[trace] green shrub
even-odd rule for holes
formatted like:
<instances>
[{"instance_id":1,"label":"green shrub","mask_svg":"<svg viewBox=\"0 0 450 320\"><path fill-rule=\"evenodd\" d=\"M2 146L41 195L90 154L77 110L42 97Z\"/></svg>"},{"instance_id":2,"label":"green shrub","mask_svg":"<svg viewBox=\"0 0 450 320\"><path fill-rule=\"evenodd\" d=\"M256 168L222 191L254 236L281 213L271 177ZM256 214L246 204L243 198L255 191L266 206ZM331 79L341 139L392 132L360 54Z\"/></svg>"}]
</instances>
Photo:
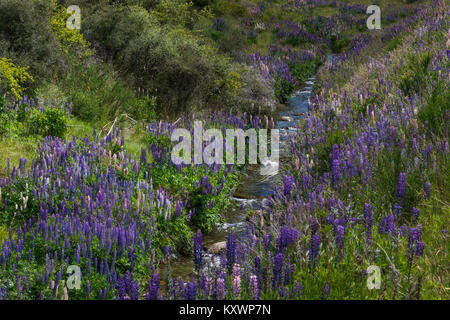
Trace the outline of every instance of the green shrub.
<instances>
[{"instance_id":1,"label":"green shrub","mask_svg":"<svg viewBox=\"0 0 450 320\"><path fill-rule=\"evenodd\" d=\"M224 0L216 0L213 6L213 10L217 17L218 16L243 17L248 16L248 12L246 8L239 4L241 3Z\"/></svg>"},{"instance_id":2,"label":"green shrub","mask_svg":"<svg viewBox=\"0 0 450 320\"><path fill-rule=\"evenodd\" d=\"M331 48L333 53L337 54L341 52L349 43L351 39L346 37L342 38L334 36L332 36L330 40L331 40Z\"/></svg>"},{"instance_id":3,"label":"green shrub","mask_svg":"<svg viewBox=\"0 0 450 320\"><path fill-rule=\"evenodd\" d=\"M51 0L51 3L53 11L50 21L51 30L55 35L59 43L59 49L63 51L65 55L75 58L72 62L85 62L93 53L88 42L87 43L79 29L70 29L66 27L67 19L71 16L66 12L66 7L58 5L57 0Z\"/></svg>"},{"instance_id":4,"label":"green shrub","mask_svg":"<svg viewBox=\"0 0 450 320\"><path fill-rule=\"evenodd\" d=\"M27 71L28 67L20 67L14 64L10 59L4 58L0 58L0 93L8 94L12 95L15 99L21 99L24 89L23 85L29 81L33 81L32 77Z\"/></svg>"},{"instance_id":5,"label":"green shrub","mask_svg":"<svg viewBox=\"0 0 450 320\"><path fill-rule=\"evenodd\" d=\"M30 118L27 121L27 127L30 133L35 134L39 134L43 136L53 136L63 138L67 132L68 126L68 121L66 111L62 109L56 108L46 107L43 113L38 109L32 109Z\"/></svg>"},{"instance_id":6,"label":"green shrub","mask_svg":"<svg viewBox=\"0 0 450 320\"><path fill-rule=\"evenodd\" d=\"M275 95L281 103L286 103L289 98L294 91L295 89L294 84L291 83L284 79L276 79L275 84Z\"/></svg>"},{"instance_id":7,"label":"green shrub","mask_svg":"<svg viewBox=\"0 0 450 320\"><path fill-rule=\"evenodd\" d=\"M133 115L138 119L140 120L144 120L147 122L149 122L156 119L157 118L156 113L156 98L148 95L136 99L136 105L133 111Z\"/></svg>"},{"instance_id":8,"label":"green shrub","mask_svg":"<svg viewBox=\"0 0 450 320\"><path fill-rule=\"evenodd\" d=\"M0 243L3 243L4 240L8 238L9 238L9 229L7 227L3 226L0 225Z\"/></svg>"},{"instance_id":9,"label":"green shrub","mask_svg":"<svg viewBox=\"0 0 450 320\"><path fill-rule=\"evenodd\" d=\"M6 113L6 100L4 96L0 95L0 114L5 113Z\"/></svg>"},{"instance_id":10,"label":"green shrub","mask_svg":"<svg viewBox=\"0 0 450 320\"><path fill-rule=\"evenodd\" d=\"M0 138L5 137L8 133L9 116L5 113L1 113L0 111Z\"/></svg>"},{"instance_id":11,"label":"green shrub","mask_svg":"<svg viewBox=\"0 0 450 320\"><path fill-rule=\"evenodd\" d=\"M90 31L91 36L90 41L96 45L97 50L106 60L110 60L125 78L130 79L134 86L158 91L158 101L165 101L162 106L167 114L173 115L174 111L179 112L186 112L189 107L201 104L208 99L211 94L221 94L220 79L225 79L230 71L230 62L219 54L205 39L179 27L161 26L154 15L139 7L130 8L106 8L87 22L87 27Z\"/></svg>"},{"instance_id":12,"label":"green shrub","mask_svg":"<svg viewBox=\"0 0 450 320\"><path fill-rule=\"evenodd\" d=\"M241 104L246 104L251 105L251 104L264 106L265 105L273 106L275 102L274 92L271 81L263 77L260 72L253 67L250 67L242 72L242 83L244 84L239 93L239 97L242 101Z\"/></svg>"},{"instance_id":13,"label":"green shrub","mask_svg":"<svg viewBox=\"0 0 450 320\"><path fill-rule=\"evenodd\" d=\"M21 0L2 0L0 3L0 56L4 56L10 58L17 65L30 67L29 72L35 80L28 88L27 94L30 95L40 84L42 80L58 78L62 75L69 69L70 65L69 57L61 50L59 50L59 40L52 29L50 21L54 13L51 1L47 0L41 0L27 1L26 4Z\"/></svg>"}]
</instances>

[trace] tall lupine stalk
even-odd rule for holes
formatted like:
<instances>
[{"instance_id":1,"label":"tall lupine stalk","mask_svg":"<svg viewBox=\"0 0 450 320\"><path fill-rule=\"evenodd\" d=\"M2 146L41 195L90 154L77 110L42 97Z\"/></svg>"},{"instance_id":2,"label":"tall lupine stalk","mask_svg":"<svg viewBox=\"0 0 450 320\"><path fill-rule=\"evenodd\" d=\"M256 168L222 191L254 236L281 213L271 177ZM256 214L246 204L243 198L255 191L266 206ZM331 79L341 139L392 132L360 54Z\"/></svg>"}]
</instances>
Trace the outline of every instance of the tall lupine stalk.
<instances>
[{"instance_id":1,"label":"tall lupine stalk","mask_svg":"<svg viewBox=\"0 0 450 320\"><path fill-rule=\"evenodd\" d=\"M202 235L200 231L197 231L194 236L194 252L193 256L195 268L198 272L202 269L203 265L203 250Z\"/></svg>"},{"instance_id":2,"label":"tall lupine stalk","mask_svg":"<svg viewBox=\"0 0 450 320\"><path fill-rule=\"evenodd\" d=\"M338 249L338 258L340 261L344 258L345 254L344 252L345 248L345 230L344 226L341 225L337 225L336 230L336 245Z\"/></svg>"},{"instance_id":3,"label":"tall lupine stalk","mask_svg":"<svg viewBox=\"0 0 450 320\"><path fill-rule=\"evenodd\" d=\"M231 272L233 266L236 261L236 238L235 234L232 233L228 235L226 243L226 263L228 268Z\"/></svg>"},{"instance_id":4,"label":"tall lupine stalk","mask_svg":"<svg viewBox=\"0 0 450 320\"><path fill-rule=\"evenodd\" d=\"M237 298L240 296L241 292L241 268L239 264L234 264L233 267L232 275L233 281L233 293L236 298Z\"/></svg>"},{"instance_id":5,"label":"tall lupine stalk","mask_svg":"<svg viewBox=\"0 0 450 320\"><path fill-rule=\"evenodd\" d=\"M372 206L371 205L366 203L364 207L364 223L366 235L366 240L369 245L371 245L372 241L372 233L373 217L373 213Z\"/></svg>"}]
</instances>

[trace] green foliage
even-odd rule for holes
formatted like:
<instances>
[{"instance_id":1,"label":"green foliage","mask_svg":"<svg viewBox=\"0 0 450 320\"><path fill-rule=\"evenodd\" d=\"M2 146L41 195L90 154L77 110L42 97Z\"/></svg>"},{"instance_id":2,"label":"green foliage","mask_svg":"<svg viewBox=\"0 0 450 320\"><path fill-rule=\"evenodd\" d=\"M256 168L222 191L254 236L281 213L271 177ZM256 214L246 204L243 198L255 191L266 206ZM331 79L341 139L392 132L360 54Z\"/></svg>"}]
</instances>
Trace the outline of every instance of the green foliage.
<instances>
[{"instance_id":1,"label":"green foliage","mask_svg":"<svg viewBox=\"0 0 450 320\"><path fill-rule=\"evenodd\" d=\"M26 93L30 96L37 87L41 84L43 80L56 79L65 73L71 66L71 58L60 49L60 41L51 27L51 20L54 14L53 8L50 0L40 0L28 1L26 5L20 0L4 0L0 2L0 56L4 56L10 58L15 64L23 66L29 66L29 72L32 74L35 81L29 85L28 91Z\"/></svg>"},{"instance_id":2,"label":"green foliage","mask_svg":"<svg viewBox=\"0 0 450 320\"><path fill-rule=\"evenodd\" d=\"M361 116L365 116L367 112L367 107L370 105L376 104L377 100L377 96L375 95L362 101L362 103L359 101L353 101L352 106L352 107L357 118L360 118Z\"/></svg>"},{"instance_id":3,"label":"green foliage","mask_svg":"<svg viewBox=\"0 0 450 320\"><path fill-rule=\"evenodd\" d=\"M0 94L0 137L3 137L7 132L7 124L9 120L6 108L6 99L2 96Z\"/></svg>"},{"instance_id":4,"label":"green foliage","mask_svg":"<svg viewBox=\"0 0 450 320\"><path fill-rule=\"evenodd\" d=\"M217 51L202 38L177 25L169 25L161 26L155 13L150 13L140 7L122 7L120 8L106 8L87 22L87 27L90 31L92 43L96 45L97 51L107 60L111 60L122 75L130 79L135 86L148 89L152 91L157 89L158 101L165 101L161 106L168 115L174 112L185 112L189 106L198 105L206 101L213 95L220 95L226 88L219 85L220 81L227 78L227 74L231 71L231 62L218 54Z\"/></svg>"},{"instance_id":5,"label":"green foliage","mask_svg":"<svg viewBox=\"0 0 450 320\"><path fill-rule=\"evenodd\" d=\"M287 63L291 72L295 76L297 81L300 83L302 83L307 80L310 76L314 74L317 68L317 67L321 65L320 57L317 54L312 60L308 60L304 63L299 63L295 64L289 61Z\"/></svg>"},{"instance_id":6,"label":"green foliage","mask_svg":"<svg viewBox=\"0 0 450 320\"><path fill-rule=\"evenodd\" d=\"M243 110L245 105L251 106L251 104L264 106L266 105L273 106L275 102L275 98L274 91L272 87L272 83L267 79L263 78L260 72L251 67L241 71L241 77L243 86L240 91L240 98L242 99L241 106Z\"/></svg>"},{"instance_id":7,"label":"green foliage","mask_svg":"<svg viewBox=\"0 0 450 320\"><path fill-rule=\"evenodd\" d=\"M33 81L32 77L27 71L28 67L20 67L15 65L10 59L4 58L0 58L0 94L10 94L17 99L21 99L24 89L23 85L29 81Z\"/></svg>"},{"instance_id":8,"label":"green foliage","mask_svg":"<svg viewBox=\"0 0 450 320\"><path fill-rule=\"evenodd\" d=\"M84 40L83 36L79 29L70 29L66 27L67 19L71 16L67 12L65 7L58 5L56 0L51 0L51 4L53 9L53 14L50 21L50 25L52 30L56 36L59 41L59 47L66 55L70 55L83 62L93 54L93 52L90 48L90 44Z\"/></svg>"},{"instance_id":9,"label":"green foliage","mask_svg":"<svg viewBox=\"0 0 450 320\"><path fill-rule=\"evenodd\" d=\"M3 113L7 112L6 111L6 100L4 96L0 95L0 114Z\"/></svg>"},{"instance_id":10,"label":"green foliage","mask_svg":"<svg viewBox=\"0 0 450 320\"><path fill-rule=\"evenodd\" d=\"M157 18L161 25L167 25L167 24L180 27L186 27L191 28L199 20L203 18L211 18L211 14L207 8L202 9L204 10L199 11L194 8L194 3L190 1L182 0L161 0L154 8L150 13ZM197 4L203 3L207 4L208 0L197 0Z\"/></svg>"},{"instance_id":11,"label":"green foliage","mask_svg":"<svg viewBox=\"0 0 450 320\"><path fill-rule=\"evenodd\" d=\"M334 144L338 145L338 146L345 142L346 138L346 134L340 130L332 130L327 136L325 143L318 146L317 157L317 163L315 167L317 172L320 174L331 171L331 156L332 148Z\"/></svg>"},{"instance_id":12,"label":"green foliage","mask_svg":"<svg viewBox=\"0 0 450 320\"><path fill-rule=\"evenodd\" d=\"M136 98L133 90L128 87L123 80L117 77L112 68L106 65L102 66L92 65L83 69L75 70L68 75L60 84L61 89L69 101L73 103L72 113L76 116L85 121L92 123L104 122L112 119L120 113L128 113L133 117L140 118L141 115L149 116L154 105L149 105L150 101L143 101Z\"/></svg>"},{"instance_id":13,"label":"green foliage","mask_svg":"<svg viewBox=\"0 0 450 320\"><path fill-rule=\"evenodd\" d=\"M422 176L421 167L409 169L408 163L402 155L401 149L397 148L393 148L389 150L383 150L377 157L377 164L373 174L373 188L370 195L372 203L380 204L380 209L384 209L388 213L398 201L396 197L398 185L399 176L401 172L407 172L406 177L406 183L405 194L402 206L405 213L410 214L413 207L417 207L418 204L423 197L422 190L425 182Z\"/></svg>"},{"instance_id":14,"label":"green foliage","mask_svg":"<svg viewBox=\"0 0 450 320\"><path fill-rule=\"evenodd\" d=\"M209 231L220 221L222 212L225 210L229 203L229 195L238 184L237 174L228 174L221 192L217 195L215 192L209 193L205 193L202 187L196 185L203 177L207 176L213 188L217 188L222 182L224 167L216 174L207 173L202 167L199 171L193 167L185 167L181 173L175 167L164 167L158 168L152 168L151 172L152 176L152 180L156 188L160 186L169 189L176 195L181 195L186 192L189 192L187 209L196 211L191 217L189 225L195 229L199 228L203 231ZM163 146L168 146L170 142L166 139L161 137L157 141ZM209 205L214 201L214 206ZM156 142L155 140L147 140L150 141Z\"/></svg>"},{"instance_id":15,"label":"green foliage","mask_svg":"<svg viewBox=\"0 0 450 320\"><path fill-rule=\"evenodd\" d=\"M428 97L426 103L424 107L419 109L418 116L418 120L423 124L427 121L427 126L431 132L437 133L443 131L445 124L448 128L448 122L450 106L450 89L447 81L441 80L436 83Z\"/></svg>"},{"instance_id":16,"label":"green foliage","mask_svg":"<svg viewBox=\"0 0 450 320\"><path fill-rule=\"evenodd\" d=\"M343 51L344 48L348 45L351 40L350 38L346 37L342 37L332 36L330 40L331 40L331 48L333 53L337 54Z\"/></svg>"},{"instance_id":17,"label":"green foliage","mask_svg":"<svg viewBox=\"0 0 450 320\"><path fill-rule=\"evenodd\" d=\"M4 110L0 114L0 137L4 137L8 134L11 138L23 137L37 135L44 136L55 136L63 139L68 129L68 116L67 111L59 107L45 105L39 108L35 105L33 105L26 101L16 103L16 108L0 107L0 110Z\"/></svg>"},{"instance_id":18,"label":"green foliage","mask_svg":"<svg viewBox=\"0 0 450 320\"><path fill-rule=\"evenodd\" d=\"M54 136L62 138L64 137L68 129L68 120L66 111L62 109L50 107L46 106L43 112L38 109L31 109L31 114L27 121L26 126L29 133L34 134L38 134L44 137L47 136Z\"/></svg>"},{"instance_id":19,"label":"green foliage","mask_svg":"<svg viewBox=\"0 0 450 320\"><path fill-rule=\"evenodd\" d=\"M26 179L19 178L17 182L12 189L6 188L2 188L2 199L7 199L7 207L0 216L0 226L10 227L15 228L21 225L32 217L36 218L36 215L39 215L39 202L34 199L31 192L31 187Z\"/></svg>"},{"instance_id":20,"label":"green foliage","mask_svg":"<svg viewBox=\"0 0 450 320\"><path fill-rule=\"evenodd\" d=\"M427 71L432 57L431 53L425 53L418 55L410 55L406 63L403 74L401 75L399 85L400 89L408 96L422 92L426 86L426 81Z\"/></svg>"},{"instance_id":21,"label":"green foliage","mask_svg":"<svg viewBox=\"0 0 450 320\"><path fill-rule=\"evenodd\" d=\"M293 92L294 92L295 88L294 84L290 83L286 79L282 78L279 78L275 80L275 86L274 84L275 90L275 95L280 102L282 103L286 103L289 98Z\"/></svg>"},{"instance_id":22,"label":"green foliage","mask_svg":"<svg viewBox=\"0 0 450 320\"><path fill-rule=\"evenodd\" d=\"M140 120L144 120L147 122L151 122L151 121L156 119L157 118L156 111L156 97L147 95L142 96L144 97L138 98L136 100L136 104L132 111L136 118Z\"/></svg>"},{"instance_id":23,"label":"green foliage","mask_svg":"<svg viewBox=\"0 0 450 320\"><path fill-rule=\"evenodd\" d=\"M9 229L4 226L0 225L0 243L3 243L3 240L7 238L9 238Z\"/></svg>"},{"instance_id":24,"label":"green foliage","mask_svg":"<svg viewBox=\"0 0 450 320\"><path fill-rule=\"evenodd\" d=\"M214 13L218 16L242 17L244 17L248 16L248 12L246 8L241 5L240 3L231 1L223 0L216 0L213 5L213 9Z\"/></svg>"},{"instance_id":25,"label":"green foliage","mask_svg":"<svg viewBox=\"0 0 450 320\"><path fill-rule=\"evenodd\" d=\"M400 37L396 37L392 39L386 47L386 51L390 51L393 50L398 47L401 43L401 39Z\"/></svg>"}]
</instances>

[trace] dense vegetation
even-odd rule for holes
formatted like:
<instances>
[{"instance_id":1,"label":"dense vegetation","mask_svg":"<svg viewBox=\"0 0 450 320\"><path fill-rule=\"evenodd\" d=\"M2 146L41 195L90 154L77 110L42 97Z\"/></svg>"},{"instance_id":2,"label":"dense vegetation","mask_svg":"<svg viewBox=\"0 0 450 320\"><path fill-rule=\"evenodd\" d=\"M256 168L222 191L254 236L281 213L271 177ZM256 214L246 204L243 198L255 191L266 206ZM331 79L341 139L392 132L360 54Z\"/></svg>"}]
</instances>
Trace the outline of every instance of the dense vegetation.
<instances>
[{"instance_id":1,"label":"dense vegetation","mask_svg":"<svg viewBox=\"0 0 450 320\"><path fill-rule=\"evenodd\" d=\"M368 1L294 1L160 0L32 1L0 0L0 299L430 299L448 299L449 159L449 109L450 25L448 9L440 1L378 1L382 11L382 30L366 30ZM240 243L231 232L218 262L203 251L202 234L212 229L230 209L230 198L247 167L240 165L175 165L171 160L173 130L180 127L192 131L194 119L202 119L204 127L224 131L228 128L273 128L275 112L306 79L317 72L318 82L308 113L289 138L290 159L283 167L284 182L258 211L249 211L246 240ZM193 255L195 275L190 281L169 278L172 255ZM81 30L66 28L66 6L76 4L82 9ZM382 285L377 291L367 289L367 268L372 264L381 267ZM67 266L78 265L82 273L81 290L66 288ZM169 267L162 280L161 266Z\"/></svg>"}]
</instances>

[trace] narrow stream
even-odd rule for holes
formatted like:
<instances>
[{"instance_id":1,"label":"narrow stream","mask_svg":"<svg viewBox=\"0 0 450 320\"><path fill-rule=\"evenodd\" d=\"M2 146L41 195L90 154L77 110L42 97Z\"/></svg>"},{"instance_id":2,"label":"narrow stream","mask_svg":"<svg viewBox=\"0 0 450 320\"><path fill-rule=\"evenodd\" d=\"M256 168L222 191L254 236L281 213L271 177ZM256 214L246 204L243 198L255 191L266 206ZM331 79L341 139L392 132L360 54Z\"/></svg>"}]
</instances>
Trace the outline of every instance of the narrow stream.
<instances>
[{"instance_id":1,"label":"narrow stream","mask_svg":"<svg viewBox=\"0 0 450 320\"><path fill-rule=\"evenodd\" d=\"M232 197L233 202L230 206L229 212L226 213L225 222L215 227L213 231L203 235L203 246L208 249L211 245L226 241L228 233L233 231L240 240L245 239L246 231L246 221L248 210L258 210L264 202L274 191L275 187L282 185L281 167L277 172L272 175L260 175L259 165L253 166L247 166L246 175ZM287 108L278 113L279 120L276 123L276 128L280 130L280 167L288 155L287 150L287 142L289 134L296 132L296 126L299 120L308 112L309 102L316 79L314 76L307 80L302 88L293 94L293 96L289 99ZM176 278L180 277L189 281L195 275L194 270L194 265L192 257L178 257L170 262L171 266L171 276ZM160 274L165 276L168 269L166 265L162 265L159 270ZM205 260L211 261L212 254L205 253ZM219 259L217 255L215 263Z\"/></svg>"}]
</instances>

